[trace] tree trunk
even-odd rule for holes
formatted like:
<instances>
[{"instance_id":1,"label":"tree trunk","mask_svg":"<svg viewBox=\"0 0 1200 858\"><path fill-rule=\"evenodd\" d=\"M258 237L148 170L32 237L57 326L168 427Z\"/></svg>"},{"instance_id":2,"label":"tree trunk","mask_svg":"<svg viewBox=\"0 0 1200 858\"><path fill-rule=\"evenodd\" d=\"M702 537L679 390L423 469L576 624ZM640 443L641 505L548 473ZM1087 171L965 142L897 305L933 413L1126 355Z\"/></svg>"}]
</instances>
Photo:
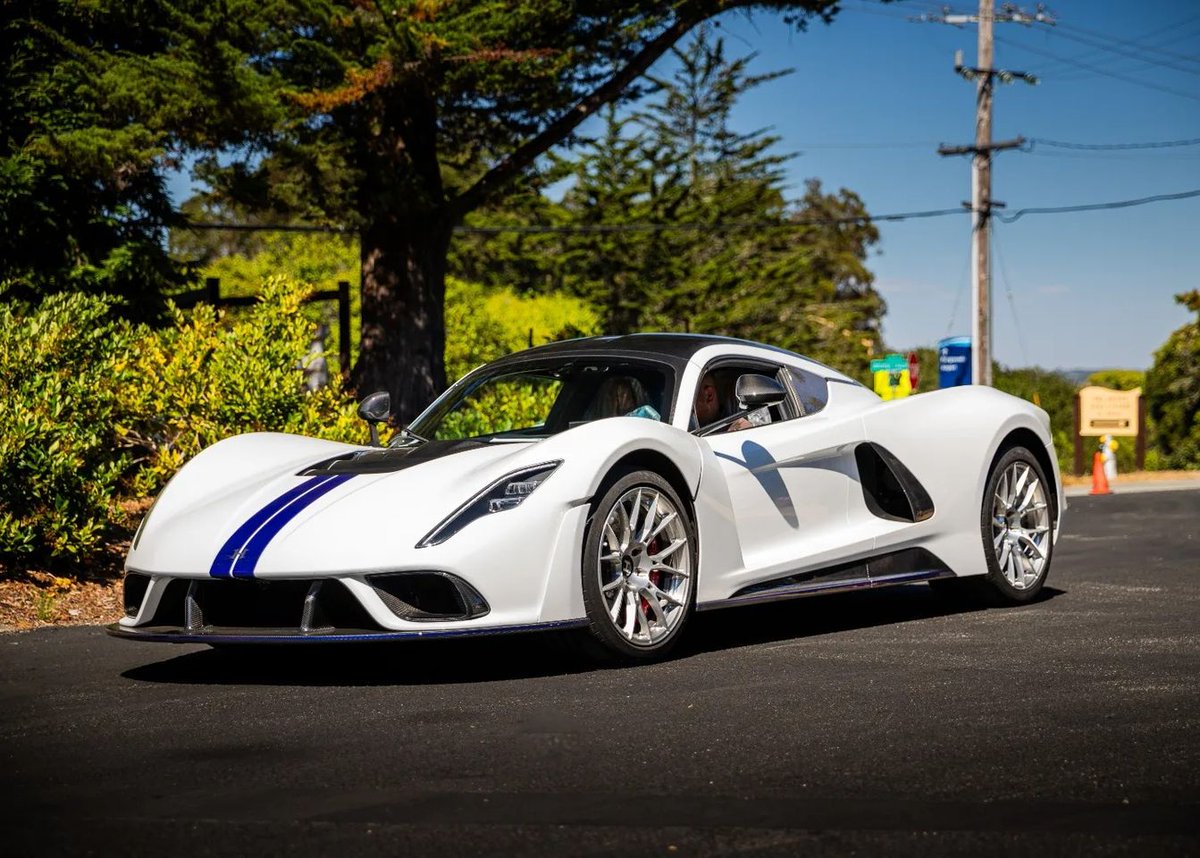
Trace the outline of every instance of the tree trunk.
<instances>
[{"instance_id":1,"label":"tree trunk","mask_svg":"<svg viewBox=\"0 0 1200 858\"><path fill-rule=\"evenodd\" d=\"M452 225L433 214L426 220L376 222L369 225L361 233L362 294L360 352L352 377L360 397L380 389L391 393L393 422L409 423L446 388L444 360L445 328L444 318L445 266Z\"/></svg>"}]
</instances>

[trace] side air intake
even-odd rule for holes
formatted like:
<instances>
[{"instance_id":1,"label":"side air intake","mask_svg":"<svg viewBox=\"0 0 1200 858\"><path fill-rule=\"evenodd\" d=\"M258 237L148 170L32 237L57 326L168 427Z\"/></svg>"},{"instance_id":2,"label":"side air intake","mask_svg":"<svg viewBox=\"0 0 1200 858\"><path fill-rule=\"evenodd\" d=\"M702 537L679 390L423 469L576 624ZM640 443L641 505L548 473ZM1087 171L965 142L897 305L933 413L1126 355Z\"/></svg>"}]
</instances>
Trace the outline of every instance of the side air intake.
<instances>
[{"instance_id":1,"label":"side air intake","mask_svg":"<svg viewBox=\"0 0 1200 858\"><path fill-rule=\"evenodd\" d=\"M915 522L923 521L934 515L934 506L928 493L911 472L891 453L885 448L872 442L859 444L855 451L861 486L868 509L876 516L889 520Z\"/></svg>"}]
</instances>

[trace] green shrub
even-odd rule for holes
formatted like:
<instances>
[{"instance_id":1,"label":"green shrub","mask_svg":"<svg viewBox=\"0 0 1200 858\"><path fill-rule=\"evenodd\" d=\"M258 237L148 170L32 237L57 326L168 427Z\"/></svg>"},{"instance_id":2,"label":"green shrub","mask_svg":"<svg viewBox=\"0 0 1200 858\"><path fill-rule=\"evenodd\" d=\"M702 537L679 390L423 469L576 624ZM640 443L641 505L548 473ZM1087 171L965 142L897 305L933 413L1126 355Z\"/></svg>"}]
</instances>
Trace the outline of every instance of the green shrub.
<instances>
[{"instance_id":1,"label":"green shrub","mask_svg":"<svg viewBox=\"0 0 1200 858\"><path fill-rule=\"evenodd\" d=\"M512 289L489 289L448 277L446 293L446 319L447 337L445 357L448 378L452 382L479 365L530 346L566 338L598 333L600 315L584 300L560 294L519 296ZM479 392L469 404L447 418L439 438L458 438L529 425L530 414L546 414L557 393L557 385L495 385Z\"/></svg>"},{"instance_id":2,"label":"green shrub","mask_svg":"<svg viewBox=\"0 0 1200 858\"><path fill-rule=\"evenodd\" d=\"M140 453L132 488L140 496L160 487L184 462L204 448L230 435L258 431L281 431L359 443L365 439L365 430L335 374L328 386L310 394L302 385L301 363L311 338L312 324L300 311L308 288L277 276L262 283L259 303L232 317L203 304L187 314L173 308L171 327L145 332L124 358L122 369L131 379L121 392L125 412L134 416L123 429L125 440Z\"/></svg>"},{"instance_id":3,"label":"green shrub","mask_svg":"<svg viewBox=\"0 0 1200 858\"><path fill-rule=\"evenodd\" d=\"M299 312L306 288L276 277L262 285L263 301L232 319L204 305L187 314L175 310L168 328L133 327L112 317L113 300L70 293L51 297L30 311L13 304L0 304L0 540L0 561L10 567L39 565L77 571L83 566L108 559L99 552L122 537L130 524L121 502L150 495L193 454L222 438L242 432L274 430L361 443L366 432L337 381L313 394L304 389L300 369L310 341L311 323Z\"/></svg>"},{"instance_id":4,"label":"green shrub","mask_svg":"<svg viewBox=\"0 0 1200 858\"><path fill-rule=\"evenodd\" d=\"M282 277L270 277L259 286L260 302L230 315L203 304L186 313L173 308L168 327L154 329L114 320L112 299L74 294L52 296L33 309L0 302L0 562L9 568L36 565L76 573L97 562L109 563L114 555L104 549L118 544L131 525L121 503L153 494L188 458L224 437L251 431L282 431L357 443L366 441L366 429L336 374L327 388L306 392L300 370L311 339L312 322L301 309L308 287ZM531 331L536 343L597 330L597 316L583 301L559 296L519 297L507 290L488 291L453 280L449 285L447 365L455 377L476 365L527 346ZM484 404L492 418L529 411L529 403L517 400Z\"/></svg>"},{"instance_id":5,"label":"green shrub","mask_svg":"<svg viewBox=\"0 0 1200 858\"><path fill-rule=\"evenodd\" d=\"M130 461L121 449L118 423L123 419L118 394L125 377L120 364L131 342L131 330L125 323L112 320L113 299L77 294L52 295L35 308L0 303L0 560L7 565L25 565L50 559L84 561L114 535L125 519L116 502L120 480Z\"/></svg>"},{"instance_id":6,"label":"green shrub","mask_svg":"<svg viewBox=\"0 0 1200 858\"><path fill-rule=\"evenodd\" d=\"M275 276L311 286L313 290L329 290L342 280L357 284L359 277L359 256L358 241L347 236L303 233L257 234L250 254L232 253L218 256L207 262L200 272L202 278L218 278L222 296L238 296L259 295L263 282ZM323 322L329 326L330 334L326 341L331 371L339 372L340 333L336 320L336 304L326 301L306 305L301 312L314 323ZM360 289L350 288L350 344L358 343L360 323ZM241 311L231 309L230 318L236 318Z\"/></svg>"},{"instance_id":7,"label":"green shrub","mask_svg":"<svg viewBox=\"0 0 1200 858\"><path fill-rule=\"evenodd\" d=\"M1184 469L1200 468L1200 318L1175 330L1155 354L1154 364L1147 374L1145 392L1156 445L1161 452L1164 467ZM1194 312L1200 313L1200 289L1176 296L1176 301Z\"/></svg>"},{"instance_id":8,"label":"green shrub","mask_svg":"<svg viewBox=\"0 0 1200 858\"><path fill-rule=\"evenodd\" d=\"M481 364L528 347L566 338L592 335L600 332L599 312L583 299L561 294L519 296L513 289L489 289L453 278L447 278L445 307L446 341L445 361L448 380L452 382Z\"/></svg>"}]
</instances>

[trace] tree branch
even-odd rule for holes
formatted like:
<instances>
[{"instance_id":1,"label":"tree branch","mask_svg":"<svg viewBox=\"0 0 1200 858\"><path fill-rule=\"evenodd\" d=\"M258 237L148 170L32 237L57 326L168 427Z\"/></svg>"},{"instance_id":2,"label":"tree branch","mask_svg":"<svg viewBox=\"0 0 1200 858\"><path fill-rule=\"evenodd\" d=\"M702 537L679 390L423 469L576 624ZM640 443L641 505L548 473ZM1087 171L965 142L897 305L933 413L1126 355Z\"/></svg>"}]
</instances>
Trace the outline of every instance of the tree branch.
<instances>
[{"instance_id":1,"label":"tree branch","mask_svg":"<svg viewBox=\"0 0 1200 858\"><path fill-rule=\"evenodd\" d=\"M599 109L617 98L631 82L641 75L674 44L705 17L701 14L695 13L691 15L682 15L644 47L627 65L540 132L504 158L469 188L449 202L448 209L456 221L486 201L489 196L534 163L536 159L565 138L587 118Z\"/></svg>"}]
</instances>

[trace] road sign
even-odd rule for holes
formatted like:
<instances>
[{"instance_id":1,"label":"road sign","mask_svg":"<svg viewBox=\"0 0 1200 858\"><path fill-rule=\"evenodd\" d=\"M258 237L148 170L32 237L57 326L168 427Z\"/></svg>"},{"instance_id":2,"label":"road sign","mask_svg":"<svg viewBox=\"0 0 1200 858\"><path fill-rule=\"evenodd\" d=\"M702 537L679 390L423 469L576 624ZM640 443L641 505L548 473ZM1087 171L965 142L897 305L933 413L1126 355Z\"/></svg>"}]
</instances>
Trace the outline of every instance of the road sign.
<instances>
[{"instance_id":1,"label":"road sign","mask_svg":"<svg viewBox=\"0 0 1200 858\"><path fill-rule=\"evenodd\" d=\"M1134 436L1139 434L1139 412L1138 401L1141 394L1140 388L1129 391L1120 391L1094 386L1088 386L1079 391L1080 411L1079 435L1092 437L1106 435Z\"/></svg>"},{"instance_id":2,"label":"road sign","mask_svg":"<svg viewBox=\"0 0 1200 858\"><path fill-rule=\"evenodd\" d=\"M951 337L938 342L939 358L939 387L944 388L972 384L971 367L971 339L967 337Z\"/></svg>"},{"instance_id":3,"label":"road sign","mask_svg":"<svg viewBox=\"0 0 1200 858\"><path fill-rule=\"evenodd\" d=\"M920 363L918 353L913 351L908 353L907 362L912 389L913 391L917 391L919 387L920 375Z\"/></svg>"},{"instance_id":4,"label":"road sign","mask_svg":"<svg viewBox=\"0 0 1200 858\"><path fill-rule=\"evenodd\" d=\"M906 358L899 354L889 354L885 358L872 360L870 366L873 379L875 392L885 400L907 397L911 392L912 386Z\"/></svg>"}]
</instances>

